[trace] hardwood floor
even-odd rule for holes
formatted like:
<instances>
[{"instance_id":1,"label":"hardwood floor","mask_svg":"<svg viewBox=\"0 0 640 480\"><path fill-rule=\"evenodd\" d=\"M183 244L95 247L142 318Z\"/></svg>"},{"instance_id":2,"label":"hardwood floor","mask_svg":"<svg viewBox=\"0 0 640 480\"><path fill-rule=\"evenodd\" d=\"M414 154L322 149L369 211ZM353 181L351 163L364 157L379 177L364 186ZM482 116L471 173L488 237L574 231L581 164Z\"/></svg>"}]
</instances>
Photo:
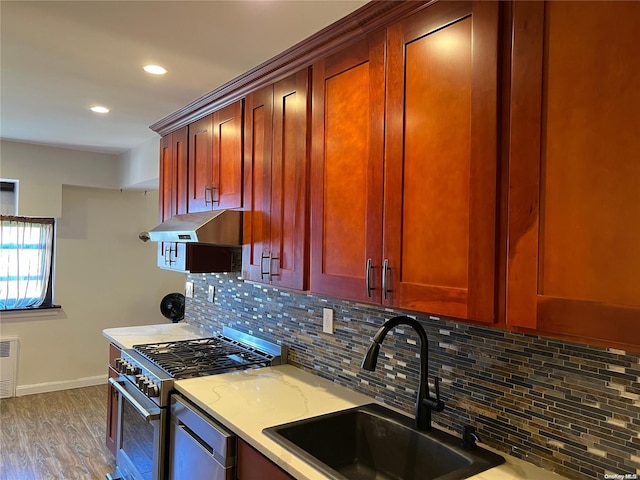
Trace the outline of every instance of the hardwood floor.
<instances>
[{"instance_id":1,"label":"hardwood floor","mask_svg":"<svg viewBox=\"0 0 640 480\"><path fill-rule=\"evenodd\" d=\"M106 384L56 392L31 395L0 400L0 480L24 480L67 479L100 480L105 478L105 474L114 471L115 461L105 445L106 411Z\"/></svg>"}]
</instances>

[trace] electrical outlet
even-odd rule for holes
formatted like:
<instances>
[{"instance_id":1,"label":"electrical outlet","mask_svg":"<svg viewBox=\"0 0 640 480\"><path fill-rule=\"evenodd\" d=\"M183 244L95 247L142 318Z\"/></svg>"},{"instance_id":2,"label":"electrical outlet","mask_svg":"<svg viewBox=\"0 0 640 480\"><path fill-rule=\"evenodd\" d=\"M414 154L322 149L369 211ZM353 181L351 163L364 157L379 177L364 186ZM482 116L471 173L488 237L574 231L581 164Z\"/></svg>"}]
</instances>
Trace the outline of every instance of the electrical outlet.
<instances>
[{"instance_id":1,"label":"electrical outlet","mask_svg":"<svg viewBox=\"0 0 640 480\"><path fill-rule=\"evenodd\" d=\"M323 332L326 333L333 334L334 332L333 310L328 308L323 308Z\"/></svg>"},{"instance_id":2,"label":"electrical outlet","mask_svg":"<svg viewBox=\"0 0 640 480\"><path fill-rule=\"evenodd\" d=\"M210 303L212 303L214 302L215 292L215 286L213 285L209 285L208 290L208 296L207 298Z\"/></svg>"},{"instance_id":3,"label":"electrical outlet","mask_svg":"<svg viewBox=\"0 0 640 480\"><path fill-rule=\"evenodd\" d=\"M185 296L188 298L193 298L193 292L194 286L193 282L186 282L185 285Z\"/></svg>"}]
</instances>

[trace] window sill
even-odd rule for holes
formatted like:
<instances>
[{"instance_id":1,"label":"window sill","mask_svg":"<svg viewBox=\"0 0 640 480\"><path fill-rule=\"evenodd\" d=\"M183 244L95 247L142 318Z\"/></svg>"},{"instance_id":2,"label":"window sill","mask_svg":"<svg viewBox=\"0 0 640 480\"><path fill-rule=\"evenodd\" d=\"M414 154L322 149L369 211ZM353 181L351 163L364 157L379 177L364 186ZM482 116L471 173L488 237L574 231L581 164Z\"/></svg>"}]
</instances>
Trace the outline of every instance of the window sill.
<instances>
[{"instance_id":1,"label":"window sill","mask_svg":"<svg viewBox=\"0 0 640 480\"><path fill-rule=\"evenodd\" d=\"M4 320L27 318L48 317L57 316L62 311L62 307L59 305L55 305L50 307L30 308L26 309L4 310L0 310L0 318Z\"/></svg>"}]
</instances>

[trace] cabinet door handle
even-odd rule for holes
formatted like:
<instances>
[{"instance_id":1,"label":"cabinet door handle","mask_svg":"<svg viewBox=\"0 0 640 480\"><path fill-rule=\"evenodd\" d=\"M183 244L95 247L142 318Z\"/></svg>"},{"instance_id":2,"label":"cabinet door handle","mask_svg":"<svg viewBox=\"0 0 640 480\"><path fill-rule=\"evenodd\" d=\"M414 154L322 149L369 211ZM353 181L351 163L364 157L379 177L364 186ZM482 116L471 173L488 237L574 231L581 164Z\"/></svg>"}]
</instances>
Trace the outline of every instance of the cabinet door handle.
<instances>
[{"instance_id":1,"label":"cabinet door handle","mask_svg":"<svg viewBox=\"0 0 640 480\"><path fill-rule=\"evenodd\" d=\"M175 253L174 258L178 257L177 256L177 244L169 243L168 245L164 245L163 250L163 254L165 265L169 265L169 266L176 262L174 261L176 260L172 260L172 254ZM175 244L175 248L174 250L174 246Z\"/></svg>"},{"instance_id":2,"label":"cabinet door handle","mask_svg":"<svg viewBox=\"0 0 640 480\"><path fill-rule=\"evenodd\" d=\"M268 270L269 278L270 283L272 281L274 276L278 276L280 274L274 274L272 270L273 261L275 260L279 260L279 257L274 257L270 252L269 257L269 266Z\"/></svg>"},{"instance_id":3,"label":"cabinet door handle","mask_svg":"<svg viewBox=\"0 0 640 480\"><path fill-rule=\"evenodd\" d=\"M261 271L261 278L267 277L269 282L271 282L274 276L278 276L280 274L274 274L272 268L272 262L275 260L279 260L279 257L274 257L271 252L268 255L264 253L261 254L261 263L260 267ZM266 271L263 268L264 260L268 260L268 267Z\"/></svg>"},{"instance_id":4,"label":"cabinet door handle","mask_svg":"<svg viewBox=\"0 0 640 480\"><path fill-rule=\"evenodd\" d=\"M219 188L213 185L211 186L205 186L205 190L204 195L205 205L210 205L213 207L213 203L219 204L220 202L220 198ZM214 191L218 191L218 198L217 201L214 197ZM211 193L207 196L207 191ZM210 199L211 200L208 200L208 196Z\"/></svg>"},{"instance_id":5,"label":"cabinet door handle","mask_svg":"<svg viewBox=\"0 0 640 480\"><path fill-rule=\"evenodd\" d=\"M393 290L391 290L387 288L388 282L388 273L391 268L389 267L389 263L388 259L384 259L383 265L382 268L382 286L383 296L385 300L388 299L388 294Z\"/></svg>"},{"instance_id":6,"label":"cabinet door handle","mask_svg":"<svg viewBox=\"0 0 640 480\"><path fill-rule=\"evenodd\" d=\"M271 253L267 254L266 255L263 251L261 254L260 269L261 279L264 279L265 276L269 276L270 275L271 263L270 261L271 257ZM263 268L265 259L269 261L269 265L267 270L265 271Z\"/></svg>"},{"instance_id":7,"label":"cabinet door handle","mask_svg":"<svg viewBox=\"0 0 640 480\"><path fill-rule=\"evenodd\" d=\"M371 282L370 273L373 268L374 268L372 264L372 258L368 258L366 264L365 279L367 295L368 297L372 297L372 293L371 292L376 289L375 288L371 286Z\"/></svg>"}]
</instances>

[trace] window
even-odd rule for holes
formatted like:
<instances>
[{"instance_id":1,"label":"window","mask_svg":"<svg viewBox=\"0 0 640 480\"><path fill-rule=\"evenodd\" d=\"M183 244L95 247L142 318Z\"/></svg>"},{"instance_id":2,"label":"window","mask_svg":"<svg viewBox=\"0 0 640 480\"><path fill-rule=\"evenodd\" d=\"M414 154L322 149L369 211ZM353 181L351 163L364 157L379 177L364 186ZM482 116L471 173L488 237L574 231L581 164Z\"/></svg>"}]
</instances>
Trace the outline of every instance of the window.
<instances>
[{"instance_id":1,"label":"window","mask_svg":"<svg viewBox=\"0 0 640 480\"><path fill-rule=\"evenodd\" d=\"M34 218L2 215L0 227L0 310L13 310L35 308L47 308L54 307L51 288L54 228L54 218Z\"/></svg>"},{"instance_id":2,"label":"window","mask_svg":"<svg viewBox=\"0 0 640 480\"><path fill-rule=\"evenodd\" d=\"M18 197L17 192L19 183L18 180L4 179L3 177L0 181L0 215L17 215L17 199Z\"/></svg>"}]
</instances>

